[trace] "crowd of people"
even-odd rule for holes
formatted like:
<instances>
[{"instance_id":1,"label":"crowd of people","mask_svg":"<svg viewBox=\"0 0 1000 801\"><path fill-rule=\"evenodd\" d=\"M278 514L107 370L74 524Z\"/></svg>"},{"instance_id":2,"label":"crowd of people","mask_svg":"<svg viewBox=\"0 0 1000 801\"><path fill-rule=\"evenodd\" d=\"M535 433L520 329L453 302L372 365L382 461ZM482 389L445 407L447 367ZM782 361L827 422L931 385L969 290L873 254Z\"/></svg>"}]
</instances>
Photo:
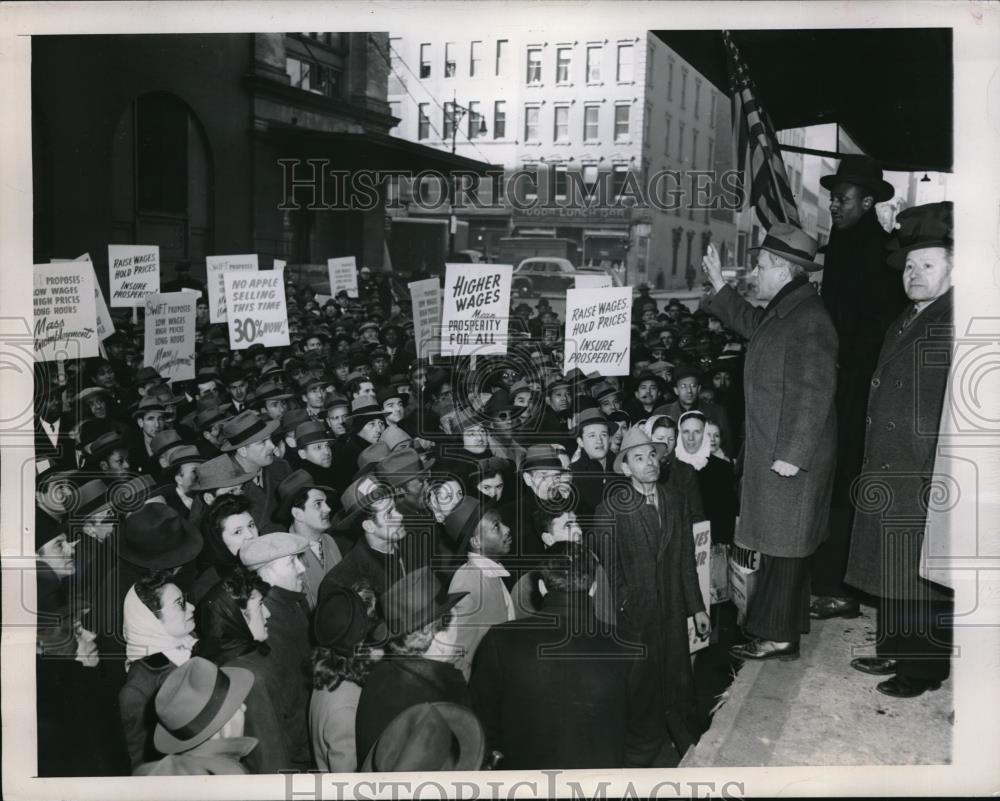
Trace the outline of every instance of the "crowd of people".
<instances>
[{"instance_id":1,"label":"crowd of people","mask_svg":"<svg viewBox=\"0 0 1000 801\"><path fill-rule=\"evenodd\" d=\"M815 263L816 241L799 229L775 225L761 246L755 278L766 307L754 307L726 284L711 250L704 265L712 289L695 312L678 300L656 301L643 286L634 302L630 374L619 378L562 370L563 324L546 301L512 303L508 354L470 359L419 358L409 302L362 276L357 300L343 293L320 304L313 289L286 278L290 347L232 350L225 326L209 323L206 298L199 299L194 380L168 382L142 361L141 329L120 318L101 358L36 366L36 505L39 775L168 775L277 772L646 767L685 753L705 727L695 708L688 620L699 638L711 638L713 616L699 589L691 527L707 519L714 544L758 550L762 563L744 624L748 642L733 650L742 659L794 658L811 618L857 613L843 586L811 601L808 560L829 536L830 507L850 503L866 464L887 461L887 431L912 436L914 422L902 417L889 429L883 397L843 383L870 382L931 392L892 350L921 326L866 294L872 267L851 261L848 235L835 231L826 262L838 257L845 275L839 311L806 280ZM913 612L909 555L885 554L873 516L857 516L852 553L848 584L882 598L880 628L897 648L855 665L866 672L893 675L889 692L915 696L943 680L940 637L921 640L933 653L910 660L915 643L893 622ZM915 209L888 245L918 319L941 321L950 282L950 208ZM864 396L869 444L849 477L839 479L837 418ZM848 329L874 348L876 326L900 314L877 360L836 349ZM923 441L919 469L928 472L934 444ZM904 392L897 392L890 413L906 414ZM941 612L940 592L918 608ZM897 577L899 590L884 587L885 572ZM857 201L874 218L870 193Z\"/></svg>"}]
</instances>

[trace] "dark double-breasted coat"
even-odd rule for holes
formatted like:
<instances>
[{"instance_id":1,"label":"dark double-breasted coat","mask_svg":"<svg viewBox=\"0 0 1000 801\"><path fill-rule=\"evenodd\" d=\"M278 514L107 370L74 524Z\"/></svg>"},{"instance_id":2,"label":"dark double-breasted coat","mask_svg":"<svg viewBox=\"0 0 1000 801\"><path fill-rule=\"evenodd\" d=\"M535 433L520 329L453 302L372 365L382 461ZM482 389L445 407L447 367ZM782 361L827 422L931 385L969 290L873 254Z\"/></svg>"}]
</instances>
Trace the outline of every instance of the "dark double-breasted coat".
<instances>
[{"instance_id":1,"label":"dark double-breasted coat","mask_svg":"<svg viewBox=\"0 0 1000 801\"><path fill-rule=\"evenodd\" d=\"M836 332L819 296L808 282L795 286L766 309L754 307L729 286L723 287L708 303L709 311L723 321L724 325L748 339L745 369L746 419L740 525L735 540L738 544L774 557L799 558L810 556L826 538L836 454L836 417L834 407L838 342ZM777 459L799 467L799 474L784 478L770 469Z\"/></svg>"},{"instance_id":2,"label":"dark double-breasted coat","mask_svg":"<svg viewBox=\"0 0 1000 801\"><path fill-rule=\"evenodd\" d=\"M905 326L906 311L890 326L870 382L863 468L851 492L856 510L846 582L879 597L942 601L951 597L950 592L918 575L929 493L935 492L931 487L941 411L945 397L952 350L953 297L951 289Z\"/></svg>"}]
</instances>

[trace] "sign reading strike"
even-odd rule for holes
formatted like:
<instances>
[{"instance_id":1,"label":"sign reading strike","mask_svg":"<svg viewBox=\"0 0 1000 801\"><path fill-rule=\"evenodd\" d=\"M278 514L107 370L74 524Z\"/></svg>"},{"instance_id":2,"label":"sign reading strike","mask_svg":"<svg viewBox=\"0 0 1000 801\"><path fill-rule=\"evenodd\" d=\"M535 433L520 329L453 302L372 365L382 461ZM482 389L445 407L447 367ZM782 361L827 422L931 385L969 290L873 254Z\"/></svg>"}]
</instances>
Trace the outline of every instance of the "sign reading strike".
<instances>
[{"instance_id":1,"label":"sign reading strike","mask_svg":"<svg viewBox=\"0 0 1000 801\"><path fill-rule=\"evenodd\" d=\"M595 371L604 376L622 376L630 373L630 352L632 287L600 288L567 290L564 362L564 373L576 367L587 373Z\"/></svg>"},{"instance_id":2,"label":"sign reading strike","mask_svg":"<svg viewBox=\"0 0 1000 801\"><path fill-rule=\"evenodd\" d=\"M484 265L458 264L446 264L446 270L441 341L442 352L457 356L503 354L507 352L510 292L513 267L509 265L488 264Z\"/></svg>"},{"instance_id":3,"label":"sign reading strike","mask_svg":"<svg viewBox=\"0 0 1000 801\"><path fill-rule=\"evenodd\" d=\"M613 284L612 277L606 274L594 273L596 274L577 274L575 277L575 289L581 289L611 287Z\"/></svg>"},{"instance_id":4,"label":"sign reading strike","mask_svg":"<svg viewBox=\"0 0 1000 801\"><path fill-rule=\"evenodd\" d=\"M154 293L146 298L145 313L144 364L154 368L167 380L186 380L195 378L195 311L197 296L191 292L182 291L171 293Z\"/></svg>"},{"instance_id":5,"label":"sign reading strike","mask_svg":"<svg viewBox=\"0 0 1000 801\"><path fill-rule=\"evenodd\" d=\"M99 356L96 311L94 301L94 272L90 262L64 262L53 264L35 265L33 273L34 281L33 301L34 311L34 351L37 361L48 361L94 357Z\"/></svg>"},{"instance_id":6,"label":"sign reading strike","mask_svg":"<svg viewBox=\"0 0 1000 801\"><path fill-rule=\"evenodd\" d=\"M283 278L283 271L276 272L272 270L252 273L238 272L223 273L226 296L230 345L234 350L244 349L259 343L266 347L286 346L290 344Z\"/></svg>"},{"instance_id":7,"label":"sign reading strike","mask_svg":"<svg viewBox=\"0 0 1000 801\"><path fill-rule=\"evenodd\" d=\"M358 277L355 256L347 256L349 257L330 258L327 261L331 291L331 296L335 298L340 291L346 290L349 298L358 298Z\"/></svg>"},{"instance_id":8,"label":"sign reading strike","mask_svg":"<svg viewBox=\"0 0 1000 801\"><path fill-rule=\"evenodd\" d=\"M110 307L129 307L134 308L143 306L146 296L160 291L160 263L158 246L132 245L108 245L109 278L111 298Z\"/></svg>"},{"instance_id":9,"label":"sign reading strike","mask_svg":"<svg viewBox=\"0 0 1000 801\"><path fill-rule=\"evenodd\" d=\"M206 257L206 265L210 322L219 323L227 321L227 312L225 290L223 280L223 276L226 271L249 271L256 272L258 268L258 254L248 254L246 255L232 255L210 256Z\"/></svg>"},{"instance_id":10,"label":"sign reading strike","mask_svg":"<svg viewBox=\"0 0 1000 801\"><path fill-rule=\"evenodd\" d=\"M414 335L418 358L425 358L433 354L440 353L438 330L442 320L442 309L440 283L438 277L409 283L408 287L411 295L414 327Z\"/></svg>"}]
</instances>

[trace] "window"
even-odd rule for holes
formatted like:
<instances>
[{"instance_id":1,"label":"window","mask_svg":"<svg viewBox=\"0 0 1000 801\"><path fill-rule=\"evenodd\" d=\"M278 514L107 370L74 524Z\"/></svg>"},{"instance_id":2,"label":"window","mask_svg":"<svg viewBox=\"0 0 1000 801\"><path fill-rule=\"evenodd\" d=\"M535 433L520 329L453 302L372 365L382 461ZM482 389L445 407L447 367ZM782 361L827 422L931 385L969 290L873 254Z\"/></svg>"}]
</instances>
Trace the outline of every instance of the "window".
<instances>
[{"instance_id":1,"label":"window","mask_svg":"<svg viewBox=\"0 0 1000 801\"><path fill-rule=\"evenodd\" d=\"M670 114L665 114L665 125L664 148L664 156L669 157L670 153L670 139L671 135L672 119Z\"/></svg>"},{"instance_id":2,"label":"window","mask_svg":"<svg viewBox=\"0 0 1000 801\"><path fill-rule=\"evenodd\" d=\"M707 169L712 169L714 165L714 139L707 139Z\"/></svg>"},{"instance_id":3,"label":"window","mask_svg":"<svg viewBox=\"0 0 1000 801\"><path fill-rule=\"evenodd\" d=\"M554 121L553 138L555 142L565 142L569 141L569 106L556 106L554 109Z\"/></svg>"},{"instance_id":4,"label":"window","mask_svg":"<svg viewBox=\"0 0 1000 801\"><path fill-rule=\"evenodd\" d=\"M496 76L501 76L505 74L506 70L506 64L508 40L499 39L501 40L497 40L496 47L495 72Z\"/></svg>"},{"instance_id":5,"label":"window","mask_svg":"<svg viewBox=\"0 0 1000 801\"><path fill-rule=\"evenodd\" d=\"M561 47L557 49L556 70L556 81L560 84L564 84L570 81L571 47Z\"/></svg>"},{"instance_id":6,"label":"window","mask_svg":"<svg viewBox=\"0 0 1000 801\"><path fill-rule=\"evenodd\" d=\"M678 162L684 162L684 148L685 124L683 121L679 121L678 142Z\"/></svg>"},{"instance_id":7,"label":"window","mask_svg":"<svg viewBox=\"0 0 1000 801\"><path fill-rule=\"evenodd\" d=\"M600 82L601 74L602 45L589 45L587 48L586 62L587 82L592 83Z\"/></svg>"},{"instance_id":8,"label":"window","mask_svg":"<svg viewBox=\"0 0 1000 801\"><path fill-rule=\"evenodd\" d=\"M484 122L480 109L481 104L477 101L473 101L468 104L468 137L470 140L483 136L486 130L482 130Z\"/></svg>"},{"instance_id":9,"label":"window","mask_svg":"<svg viewBox=\"0 0 1000 801\"><path fill-rule=\"evenodd\" d=\"M696 77L695 80L694 90L695 94L694 101L694 117L699 119L699 117L701 86L702 82L701 79Z\"/></svg>"},{"instance_id":10,"label":"window","mask_svg":"<svg viewBox=\"0 0 1000 801\"><path fill-rule=\"evenodd\" d=\"M480 70L482 42L480 41L472 41L470 45L470 62L469 73L470 77L476 77Z\"/></svg>"},{"instance_id":11,"label":"window","mask_svg":"<svg viewBox=\"0 0 1000 801\"><path fill-rule=\"evenodd\" d=\"M686 106L687 86L688 68L682 68L682 77L681 94L680 105L683 110Z\"/></svg>"},{"instance_id":12,"label":"window","mask_svg":"<svg viewBox=\"0 0 1000 801\"><path fill-rule=\"evenodd\" d=\"M567 195L567 169L563 166L557 166L554 175L554 194L556 198L565 198ZM560 271L559 266L554 264L556 271Z\"/></svg>"},{"instance_id":13,"label":"window","mask_svg":"<svg viewBox=\"0 0 1000 801\"><path fill-rule=\"evenodd\" d=\"M454 103L451 101L445 101L443 108L443 116L442 139L447 140L451 139L453 133L453 129L455 118Z\"/></svg>"},{"instance_id":14,"label":"window","mask_svg":"<svg viewBox=\"0 0 1000 801\"><path fill-rule=\"evenodd\" d=\"M418 107L418 140L425 140L429 138L430 128L430 120L428 114L429 103L420 103Z\"/></svg>"},{"instance_id":15,"label":"window","mask_svg":"<svg viewBox=\"0 0 1000 801\"><path fill-rule=\"evenodd\" d=\"M620 104L615 106L614 131L614 137L616 142L627 141L629 137L629 120L630 108L629 104Z\"/></svg>"},{"instance_id":16,"label":"window","mask_svg":"<svg viewBox=\"0 0 1000 801\"><path fill-rule=\"evenodd\" d=\"M338 97L340 93L341 79L341 71L332 66L306 60L290 57L286 61L286 72L289 77L291 86L329 97Z\"/></svg>"},{"instance_id":17,"label":"window","mask_svg":"<svg viewBox=\"0 0 1000 801\"><path fill-rule=\"evenodd\" d=\"M444 77L449 78L455 76L456 72L455 50L456 46L454 42L447 42L445 45L445 54Z\"/></svg>"},{"instance_id":18,"label":"window","mask_svg":"<svg viewBox=\"0 0 1000 801\"><path fill-rule=\"evenodd\" d=\"M527 69L526 80L528 84L535 84L541 82L541 48L528 48L527 53Z\"/></svg>"},{"instance_id":19,"label":"window","mask_svg":"<svg viewBox=\"0 0 1000 801\"><path fill-rule=\"evenodd\" d=\"M633 80L633 44L619 44L617 52L617 82L629 82Z\"/></svg>"},{"instance_id":20,"label":"window","mask_svg":"<svg viewBox=\"0 0 1000 801\"><path fill-rule=\"evenodd\" d=\"M525 199L533 199L537 197L537 192L539 179L537 166L533 164L524 164L520 171L522 175L517 182L519 191L523 188Z\"/></svg>"},{"instance_id":21,"label":"window","mask_svg":"<svg viewBox=\"0 0 1000 801\"><path fill-rule=\"evenodd\" d=\"M715 126L716 107L717 97L716 93L710 89L711 94L710 115L709 124L710 128L714 128Z\"/></svg>"},{"instance_id":22,"label":"window","mask_svg":"<svg viewBox=\"0 0 1000 801\"><path fill-rule=\"evenodd\" d=\"M136 100L136 156L137 204L140 211L183 215L188 213L189 115L187 109L173 97L160 94L147 94Z\"/></svg>"},{"instance_id":23,"label":"window","mask_svg":"<svg viewBox=\"0 0 1000 801\"><path fill-rule=\"evenodd\" d=\"M667 96L668 101L672 102L673 98L674 63L674 59L668 59L668 73Z\"/></svg>"},{"instance_id":24,"label":"window","mask_svg":"<svg viewBox=\"0 0 1000 801\"><path fill-rule=\"evenodd\" d=\"M494 139L503 139L506 135L506 101L496 101L494 105Z\"/></svg>"},{"instance_id":25,"label":"window","mask_svg":"<svg viewBox=\"0 0 1000 801\"><path fill-rule=\"evenodd\" d=\"M600 106L595 104L585 106L584 111L584 123L583 138L585 142L596 142L599 137L599 116Z\"/></svg>"},{"instance_id":26,"label":"window","mask_svg":"<svg viewBox=\"0 0 1000 801\"><path fill-rule=\"evenodd\" d=\"M694 169L698 169L698 149L699 131L695 129L692 129L692 143L691 164Z\"/></svg>"},{"instance_id":27,"label":"window","mask_svg":"<svg viewBox=\"0 0 1000 801\"><path fill-rule=\"evenodd\" d=\"M626 178L628 171L628 167L624 165L617 165L613 167L612 180L612 197L616 199L621 196L625 185Z\"/></svg>"},{"instance_id":28,"label":"window","mask_svg":"<svg viewBox=\"0 0 1000 801\"><path fill-rule=\"evenodd\" d=\"M584 185L589 189L595 186L598 181L598 165L584 165L582 171L582 177Z\"/></svg>"},{"instance_id":29,"label":"window","mask_svg":"<svg viewBox=\"0 0 1000 801\"><path fill-rule=\"evenodd\" d=\"M531 142L538 141L540 137L539 130L539 107L535 106L525 106L525 120L524 135L525 141Z\"/></svg>"},{"instance_id":30,"label":"window","mask_svg":"<svg viewBox=\"0 0 1000 801\"><path fill-rule=\"evenodd\" d=\"M428 43L424 43L420 45L420 78L422 79L430 77L431 71L430 51L431 45Z\"/></svg>"}]
</instances>

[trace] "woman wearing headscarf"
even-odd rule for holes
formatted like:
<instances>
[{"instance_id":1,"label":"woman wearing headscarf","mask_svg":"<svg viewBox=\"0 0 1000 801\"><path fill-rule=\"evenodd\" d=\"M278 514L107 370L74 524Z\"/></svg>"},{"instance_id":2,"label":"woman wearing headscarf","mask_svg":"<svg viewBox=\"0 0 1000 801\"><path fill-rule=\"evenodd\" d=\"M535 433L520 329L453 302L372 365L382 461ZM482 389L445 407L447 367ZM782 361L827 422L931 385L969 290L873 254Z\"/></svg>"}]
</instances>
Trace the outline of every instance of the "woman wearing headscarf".
<instances>
[{"instance_id":1,"label":"woman wearing headscarf","mask_svg":"<svg viewBox=\"0 0 1000 801\"><path fill-rule=\"evenodd\" d=\"M693 467L679 459L677 446L678 434L677 422L671 416L664 414L656 414L641 423L643 428L653 441L663 443L666 449L661 459L659 483L674 489L688 503L690 520L696 522L707 519L703 509L702 499L696 473Z\"/></svg>"},{"instance_id":2,"label":"woman wearing headscarf","mask_svg":"<svg viewBox=\"0 0 1000 801\"><path fill-rule=\"evenodd\" d=\"M170 572L159 571L137 581L126 594L123 612L127 678L119 693L119 707L132 769L159 757L151 742L156 720L153 702L157 692L172 671L189 660L196 642L193 606L187 602L182 591L170 581Z\"/></svg>"},{"instance_id":3,"label":"woman wearing headscarf","mask_svg":"<svg viewBox=\"0 0 1000 801\"><path fill-rule=\"evenodd\" d=\"M697 481L706 518L711 522L711 533L713 544L730 544L733 540L738 504L733 467L731 463L712 454L712 443L705 433L707 419L703 413L698 411L688 411L679 417L679 444L676 450L677 458L682 462L691 466L697 473Z\"/></svg>"}]
</instances>

